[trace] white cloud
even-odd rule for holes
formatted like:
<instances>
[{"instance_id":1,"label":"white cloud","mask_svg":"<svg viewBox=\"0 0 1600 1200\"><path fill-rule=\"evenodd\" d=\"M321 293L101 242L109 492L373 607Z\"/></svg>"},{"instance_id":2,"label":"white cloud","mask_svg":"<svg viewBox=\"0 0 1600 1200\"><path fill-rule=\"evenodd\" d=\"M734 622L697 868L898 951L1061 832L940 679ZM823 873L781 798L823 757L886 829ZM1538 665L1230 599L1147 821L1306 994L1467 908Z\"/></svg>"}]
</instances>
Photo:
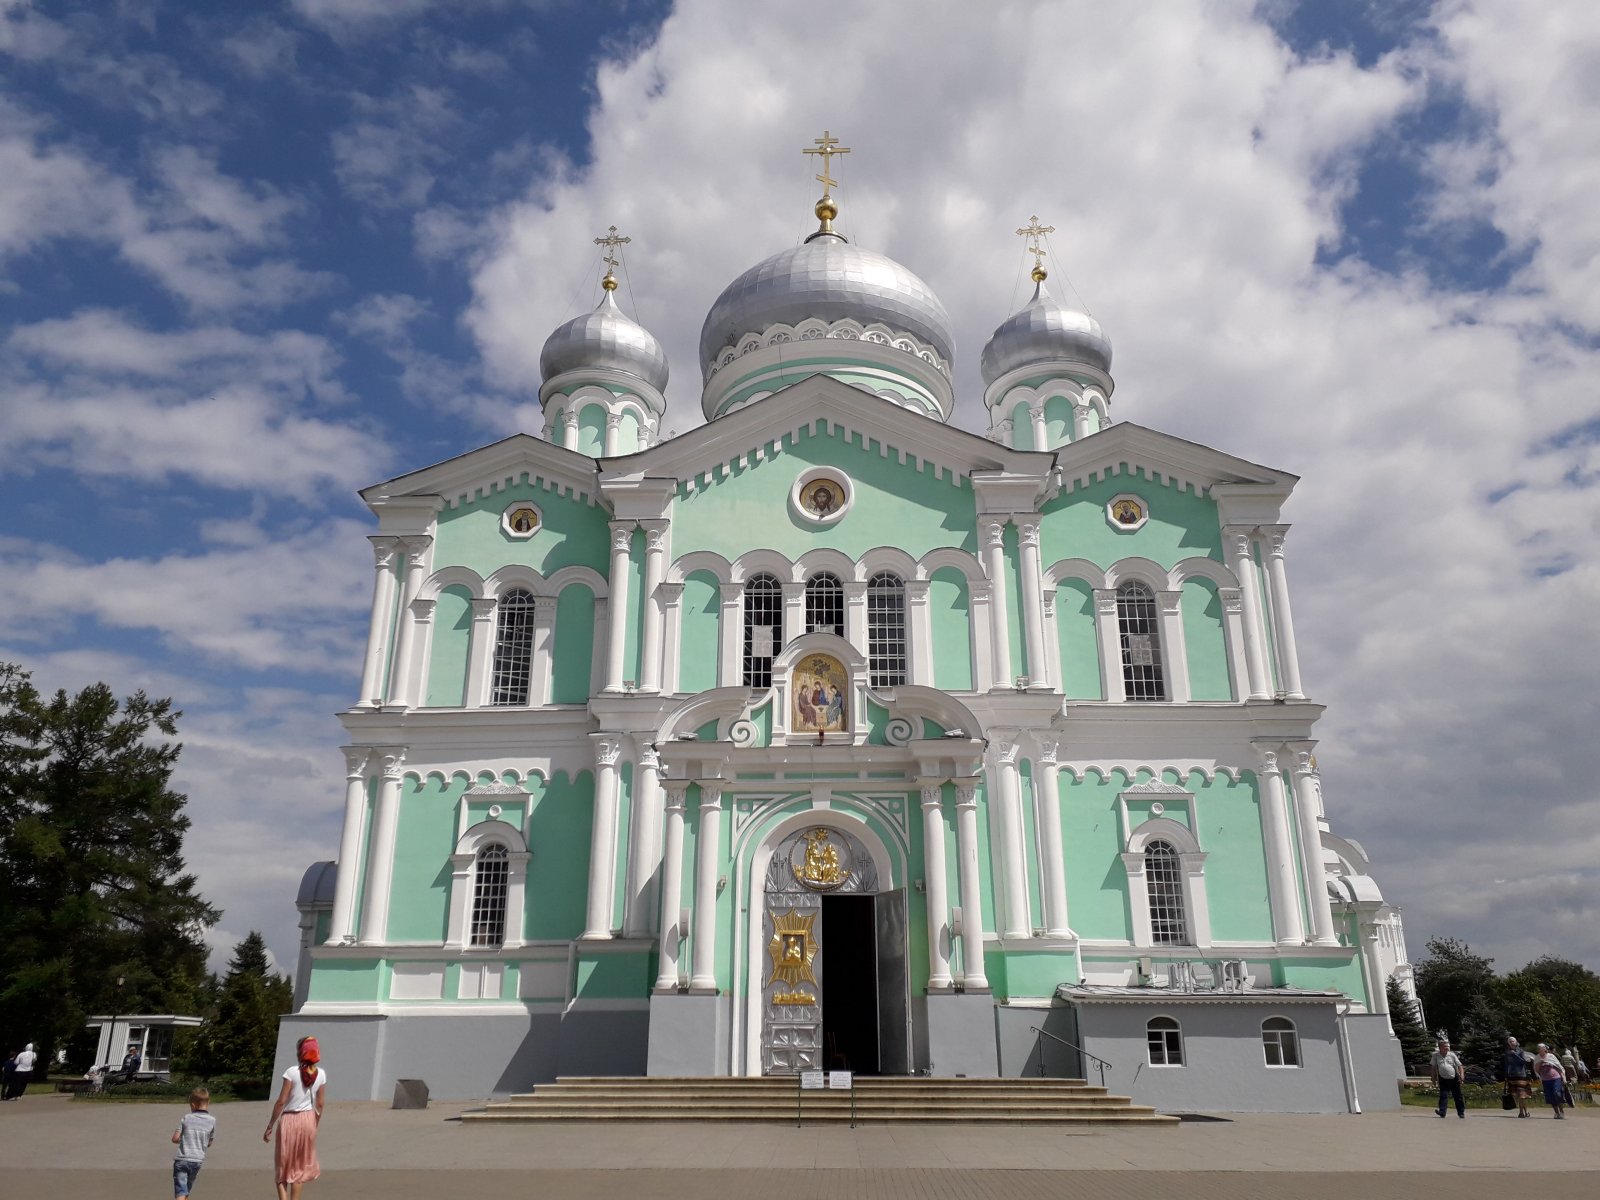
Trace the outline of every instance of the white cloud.
<instances>
[{"instance_id":1,"label":"white cloud","mask_svg":"<svg viewBox=\"0 0 1600 1200\"><path fill-rule=\"evenodd\" d=\"M1335 828L1366 841L1389 895L1408 906L1412 938L1473 931L1455 907L1478 846L1593 877L1594 847L1581 837L1547 848L1545 835L1595 799L1581 747L1600 635L1592 619L1600 558L1600 489L1571 482L1596 466L1596 439L1557 435L1596 417L1597 353L1566 330L1595 328L1594 245L1600 237L1592 49L1600 40L1571 27L1600 20L1506 5L1447 4L1439 48L1412 47L1364 69L1345 55L1298 58L1243 6L1008 5L979 17L955 0L923 6L915 23L891 6L859 6L831 12L827 54L817 54L812 13L772 10L757 24L717 0L687 0L637 56L601 67L588 125L593 159L577 171L555 159L531 178L527 196L485 221L468 320L496 385L531 391L543 334L590 303L599 271L592 237L613 221L633 237L626 264L638 318L665 341L673 370L667 426L698 424L697 326L719 289L743 269L809 232L814 166L797 153L827 125L855 151L840 167L844 232L917 270L946 301L958 332L958 425L981 427L976 361L986 334L1026 297L1020 249L1010 232L1035 211L1056 228L1053 285L1084 296L1117 345L1117 415L1301 473L1291 554L1305 673L1315 696L1330 703L1321 753ZM1361 163L1443 72L1456 72L1492 119L1490 140L1437 151L1435 215L1487 212L1534 260L1510 293L1451 292L1422 278L1318 261L1319 247L1340 244L1339 213ZM1506 919L1475 926L1515 958L1533 943L1507 931L1536 925L1541 908L1533 895L1507 898ZM1573 917L1568 952L1600 959L1600 939Z\"/></svg>"},{"instance_id":2,"label":"white cloud","mask_svg":"<svg viewBox=\"0 0 1600 1200\"><path fill-rule=\"evenodd\" d=\"M384 209L421 207L427 200L436 180L435 171L452 156L448 141L462 123L447 90L414 84L380 100L359 94L355 98L356 118L349 126L332 134L331 143L337 179L346 192L367 205Z\"/></svg>"}]
</instances>

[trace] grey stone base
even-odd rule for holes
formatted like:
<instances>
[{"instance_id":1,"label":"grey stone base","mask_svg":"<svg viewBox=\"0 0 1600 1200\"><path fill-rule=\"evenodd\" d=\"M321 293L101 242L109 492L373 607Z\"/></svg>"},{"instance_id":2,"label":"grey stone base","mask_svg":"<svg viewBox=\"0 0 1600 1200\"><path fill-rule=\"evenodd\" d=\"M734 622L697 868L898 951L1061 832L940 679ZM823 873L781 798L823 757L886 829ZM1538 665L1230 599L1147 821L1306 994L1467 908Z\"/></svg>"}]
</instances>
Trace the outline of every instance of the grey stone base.
<instances>
[{"instance_id":1,"label":"grey stone base","mask_svg":"<svg viewBox=\"0 0 1600 1200\"><path fill-rule=\"evenodd\" d=\"M728 1074L727 1047L728 1000L721 995L653 994L650 1000L648 1048L646 1073L652 1076L703 1076Z\"/></svg>"},{"instance_id":2,"label":"grey stone base","mask_svg":"<svg viewBox=\"0 0 1600 1200\"><path fill-rule=\"evenodd\" d=\"M1398 1080L1405 1075L1402 1054L1398 1040L1391 1034L1387 1016L1380 1014L1352 1014L1342 1018L1347 1036L1358 1101L1362 1111L1387 1111L1400 1109Z\"/></svg>"},{"instance_id":3,"label":"grey stone base","mask_svg":"<svg viewBox=\"0 0 1600 1200\"><path fill-rule=\"evenodd\" d=\"M930 1073L937 1077L995 1077L999 1071L996 1044L995 1004L992 995L985 993L934 993L927 996L928 1030L928 1052Z\"/></svg>"}]
</instances>

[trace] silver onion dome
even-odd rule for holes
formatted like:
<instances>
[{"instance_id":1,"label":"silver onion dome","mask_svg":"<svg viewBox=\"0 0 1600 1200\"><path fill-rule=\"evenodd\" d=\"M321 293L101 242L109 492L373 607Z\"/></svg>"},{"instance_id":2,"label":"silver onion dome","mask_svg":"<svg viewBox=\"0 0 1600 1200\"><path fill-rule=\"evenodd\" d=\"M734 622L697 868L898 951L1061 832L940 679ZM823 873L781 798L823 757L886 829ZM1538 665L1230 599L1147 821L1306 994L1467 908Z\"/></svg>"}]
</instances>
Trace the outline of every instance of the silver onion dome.
<instances>
[{"instance_id":1,"label":"silver onion dome","mask_svg":"<svg viewBox=\"0 0 1600 1200\"><path fill-rule=\"evenodd\" d=\"M879 323L932 347L947 365L953 358L954 335L944 306L924 281L891 258L850 244L836 234L823 231L802 244L773 255L740 275L722 292L706 316L699 344L703 376L709 380L718 355L748 333L761 333L778 324L794 325L811 317L830 322L850 317L864 326Z\"/></svg>"},{"instance_id":2,"label":"silver onion dome","mask_svg":"<svg viewBox=\"0 0 1600 1200\"><path fill-rule=\"evenodd\" d=\"M1082 363L1109 373L1112 357L1112 345L1098 322L1088 314L1058 305L1039 278L1033 297L1027 305L999 325L981 353L980 373L986 387L1013 369L1035 363L1067 361Z\"/></svg>"},{"instance_id":3,"label":"silver onion dome","mask_svg":"<svg viewBox=\"0 0 1600 1200\"><path fill-rule=\"evenodd\" d=\"M660 342L644 328L621 312L615 301L613 291L608 287L599 305L593 310L570 320L556 329L545 342L540 357L541 376L547 382L564 373L576 370L610 369L641 378L658 392L664 392L668 378L667 360Z\"/></svg>"}]
</instances>

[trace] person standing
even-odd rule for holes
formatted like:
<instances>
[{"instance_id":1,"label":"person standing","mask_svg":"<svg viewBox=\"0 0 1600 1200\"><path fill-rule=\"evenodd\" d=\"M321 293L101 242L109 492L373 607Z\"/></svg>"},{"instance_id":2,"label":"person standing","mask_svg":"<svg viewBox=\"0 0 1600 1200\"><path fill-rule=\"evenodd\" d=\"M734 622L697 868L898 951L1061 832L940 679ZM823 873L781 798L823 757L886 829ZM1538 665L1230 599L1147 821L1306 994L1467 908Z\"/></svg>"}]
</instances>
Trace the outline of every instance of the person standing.
<instances>
[{"instance_id":1,"label":"person standing","mask_svg":"<svg viewBox=\"0 0 1600 1200\"><path fill-rule=\"evenodd\" d=\"M1552 1107L1555 1119L1563 1119L1563 1111L1565 1096L1565 1077L1561 1062L1550 1050L1547 1044L1540 1043L1533 1065L1535 1073L1541 1081L1546 1102Z\"/></svg>"},{"instance_id":2,"label":"person standing","mask_svg":"<svg viewBox=\"0 0 1600 1200\"><path fill-rule=\"evenodd\" d=\"M26 1091L27 1085L31 1080L37 1061L34 1046L30 1041L16 1057L14 1074L10 1098L18 1100Z\"/></svg>"},{"instance_id":3,"label":"person standing","mask_svg":"<svg viewBox=\"0 0 1600 1200\"><path fill-rule=\"evenodd\" d=\"M320 1167L316 1153L316 1138L325 1103L326 1073L320 1067L320 1050L315 1037L306 1036L297 1042L297 1064L284 1071L282 1088L276 1101L263 1137L263 1142L272 1140L275 1125L278 1133L273 1154L278 1200L299 1200L304 1184L320 1177Z\"/></svg>"},{"instance_id":4,"label":"person standing","mask_svg":"<svg viewBox=\"0 0 1600 1200\"><path fill-rule=\"evenodd\" d=\"M1529 1117L1528 1102L1531 1092L1531 1072L1528 1058L1515 1037L1508 1037L1502 1059L1501 1076L1505 1083L1507 1093L1515 1102L1519 1119Z\"/></svg>"},{"instance_id":5,"label":"person standing","mask_svg":"<svg viewBox=\"0 0 1600 1200\"><path fill-rule=\"evenodd\" d=\"M197 1176L204 1163L206 1153L215 1140L216 1121L209 1111L209 1091L204 1088L196 1088L189 1095L190 1110L181 1120L171 1139L178 1147L173 1163L174 1194L176 1200L183 1200L190 1196Z\"/></svg>"},{"instance_id":6,"label":"person standing","mask_svg":"<svg viewBox=\"0 0 1600 1200\"><path fill-rule=\"evenodd\" d=\"M1448 1099L1453 1096L1458 1117L1464 1119L1465 1115L1464 1095L1462 1091L1461 1080L1464 1070L1461 1060L1451 1048L1447 1038L1440 1038L1437 1044L1437 1050L1431 1057L1430 1064L1432 1077L1439 1090L1438 1116L1443 1119L1447 1114Z\"/></svg>"}]
</instances>

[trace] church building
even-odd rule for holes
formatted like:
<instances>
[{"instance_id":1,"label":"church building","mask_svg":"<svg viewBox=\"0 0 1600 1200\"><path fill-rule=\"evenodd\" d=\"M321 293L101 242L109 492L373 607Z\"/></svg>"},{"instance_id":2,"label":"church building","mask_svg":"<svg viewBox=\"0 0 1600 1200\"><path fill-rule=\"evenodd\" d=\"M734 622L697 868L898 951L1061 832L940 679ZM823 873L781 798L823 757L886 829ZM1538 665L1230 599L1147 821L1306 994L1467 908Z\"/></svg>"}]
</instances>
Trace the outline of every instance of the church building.
<instances>
[{"instance_id":1,"label":"church building","mask_svg":"<svg viewBox=\"0 0 1600 1200\"><path fill-rule=\"evenodd\" d=\"M909 269L836 233L828 158L845 150L825 134L817 228L730 282L706 316L699 345L702 426L664 438L668 365L660 342L617 306L612 268L599 306L551 332L541 355L543 426L368 488L375 576L359 696L341 716L347 781L337 861L312 865L301 887L296 1010L281 1023L280 1069L302 1033L317 1033L342 1097L388 1098L398 1078L420 1078L440 1097L489 1097L568 1075L772 1075L816 1067L886 1075L1087 1077L1159 1109L1346 1111L1395 1106L1399 1053L1387 1021L1386 978L1410 984L1399 914L1383 900L1360 845L1331 832L1315 756L1318 705L1297 661L1282 513L1298 477L1114 417L1111 343L1096 320L1051 296L1032 219L1033 295L990 335L980 354L986 435L953 426L955 333L940 299ZM615 268L616 230L598 240Z\"/></svg>"}]
</instances>

